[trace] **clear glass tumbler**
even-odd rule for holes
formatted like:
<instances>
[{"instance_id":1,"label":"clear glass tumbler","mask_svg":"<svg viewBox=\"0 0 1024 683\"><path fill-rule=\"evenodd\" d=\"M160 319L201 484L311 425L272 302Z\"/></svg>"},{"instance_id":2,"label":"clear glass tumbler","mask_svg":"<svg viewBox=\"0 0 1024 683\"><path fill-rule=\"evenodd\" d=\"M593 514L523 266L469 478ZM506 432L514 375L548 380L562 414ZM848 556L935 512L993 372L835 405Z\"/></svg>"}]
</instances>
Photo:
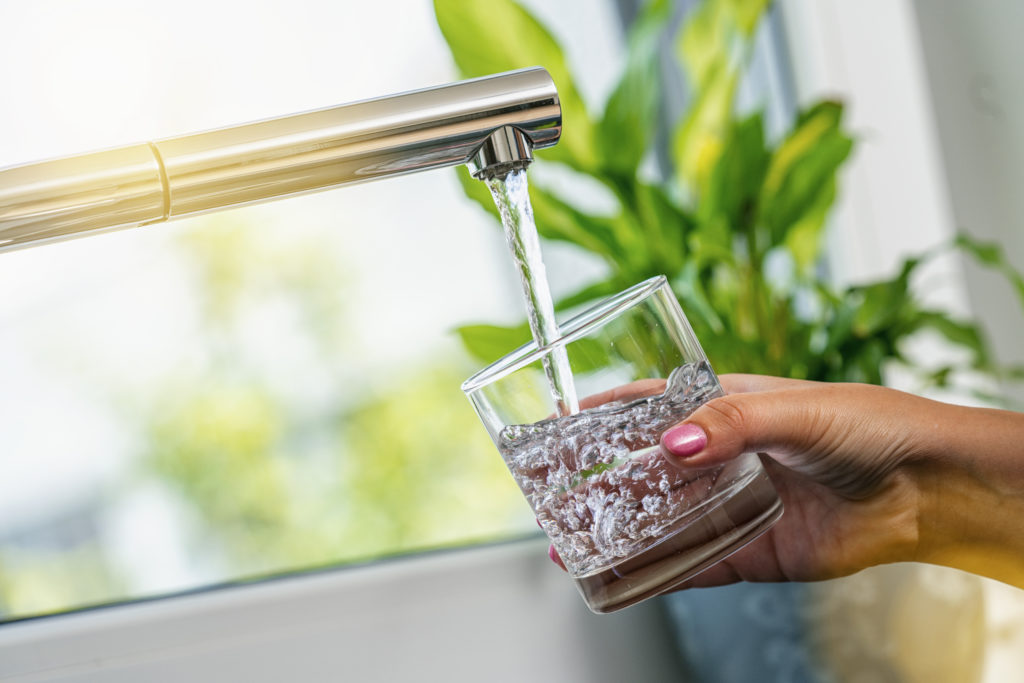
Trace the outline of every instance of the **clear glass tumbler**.
<instances>
[{"instance_id":1,"label":"clear glass tumbler","mask_svg":"<svg viewBox=\"0 0 1024 683\"><path fill-rule=\"evenodd\" d=\"M725 465L700 469L686 467L660 453L660 434L686 417L702 404L724 392L665 278L656 276L598 304L560 326L560 339L542 348L530 342L469 378L462 386L590 609L599 613L611 612L667 591L728 556L771 527L784 509L756 454L746 454ZM545 360L566 353L582 411L559 418L545 371Z\"/></svg>"}]
</instances>

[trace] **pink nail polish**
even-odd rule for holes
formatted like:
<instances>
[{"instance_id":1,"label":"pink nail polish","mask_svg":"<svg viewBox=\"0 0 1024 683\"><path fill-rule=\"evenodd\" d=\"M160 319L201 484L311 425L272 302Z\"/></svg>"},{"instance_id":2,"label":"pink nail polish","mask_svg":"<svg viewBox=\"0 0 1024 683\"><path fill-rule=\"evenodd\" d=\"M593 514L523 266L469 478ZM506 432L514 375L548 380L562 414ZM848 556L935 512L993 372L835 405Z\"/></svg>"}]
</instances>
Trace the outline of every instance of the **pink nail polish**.
<instances>
[{"instance_id":1,"label":"pink nail polish","mask_svg":"<svg viewBox=\"0 0 1024 683\"><path fill-rule=\"evenodd\" d=\"M689 457L701 451L707 445L707 435L700 426L690 423L685 423L668 430L662 435L661 444L667 452L678 457Z\"/></svg>"},{"instance_id":2,"label":"pink nail polish","mask_svg":"<svg viewBox=\"0 0 1024 683\"><path fill-rule=\"evenodd\" d=\"M557 565L564 570L565 566L561 559L558 555L553 546L549 546L548 553L550 559Z\"/></svg>"}]
</instances>

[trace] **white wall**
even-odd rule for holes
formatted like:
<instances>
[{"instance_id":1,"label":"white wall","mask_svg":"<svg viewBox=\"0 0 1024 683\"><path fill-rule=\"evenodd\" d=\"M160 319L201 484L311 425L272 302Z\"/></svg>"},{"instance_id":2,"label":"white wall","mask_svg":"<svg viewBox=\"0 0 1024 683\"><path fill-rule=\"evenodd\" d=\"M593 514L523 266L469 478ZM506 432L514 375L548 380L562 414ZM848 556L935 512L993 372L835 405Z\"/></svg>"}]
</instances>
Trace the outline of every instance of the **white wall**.
<instances>
[{"instance_id":1,"label":"white wall","mask_svg":"<svg viewBox=\"0 0 1024 683\"><path fill-rule=\"evenodd\" d=\"M975 237L1000 243L1018 270L1024 269L1024 76L1020 71L1024 63L1024 4L1016 0L915 0L914 4L949 200L955 225ZM1021 304L1005 281L969 262L966 272L966 287L972 311L989 330L997 355L1003 362L1024 363L1024 315ZM1024 390L1015 393L1024 400Z\"/></svg>"}]
</instances>

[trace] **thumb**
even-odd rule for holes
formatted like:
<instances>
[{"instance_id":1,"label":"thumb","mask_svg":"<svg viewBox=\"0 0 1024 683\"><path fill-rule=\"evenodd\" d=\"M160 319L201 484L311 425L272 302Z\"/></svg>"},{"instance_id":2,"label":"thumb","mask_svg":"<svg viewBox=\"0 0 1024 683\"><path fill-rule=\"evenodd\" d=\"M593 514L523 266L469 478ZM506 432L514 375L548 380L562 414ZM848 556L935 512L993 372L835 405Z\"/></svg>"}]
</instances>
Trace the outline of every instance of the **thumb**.
<instances>
[{"instance_id":1,"label":"thumb","mask_svg":"<svg viewBox=\"0 0 1024 683\"><path fill-rule=\"evenodd\" d=\"M819 403L802 391L771 391L726 395L712 400L702 406L682 423L666 431L661 437L661 446L665 454L683 459L688 466L701 467L721 464L744 453L768 451L778 456L801 450L816 438L815 428L820 426Z\"/></svg>"}]
</instances>

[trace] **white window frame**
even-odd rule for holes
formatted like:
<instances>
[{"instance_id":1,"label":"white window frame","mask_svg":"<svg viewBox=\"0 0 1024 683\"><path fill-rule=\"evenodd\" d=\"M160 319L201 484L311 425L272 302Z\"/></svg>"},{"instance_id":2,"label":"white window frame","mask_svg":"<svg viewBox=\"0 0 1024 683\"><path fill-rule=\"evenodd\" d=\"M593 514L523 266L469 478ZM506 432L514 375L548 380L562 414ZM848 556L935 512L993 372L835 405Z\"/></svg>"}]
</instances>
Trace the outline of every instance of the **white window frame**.
<instances>
[{"instance_id":1,"label":"white window frame","mask_svg":"<svg viewBox=\"0 0 1024 683\"><path fill-rule=\"evenodd\" d=\"M438 552L366 565L289 576L252 584L205 590L190 594L0 625L0 681L72 681L84 683L211 681L504 681L678 681L682 673L671 631L659 603L650 601L610 616L590 614L568 577L548 560L546 539L535 538L487 546Z\"/></svg>"}]
</instances>

